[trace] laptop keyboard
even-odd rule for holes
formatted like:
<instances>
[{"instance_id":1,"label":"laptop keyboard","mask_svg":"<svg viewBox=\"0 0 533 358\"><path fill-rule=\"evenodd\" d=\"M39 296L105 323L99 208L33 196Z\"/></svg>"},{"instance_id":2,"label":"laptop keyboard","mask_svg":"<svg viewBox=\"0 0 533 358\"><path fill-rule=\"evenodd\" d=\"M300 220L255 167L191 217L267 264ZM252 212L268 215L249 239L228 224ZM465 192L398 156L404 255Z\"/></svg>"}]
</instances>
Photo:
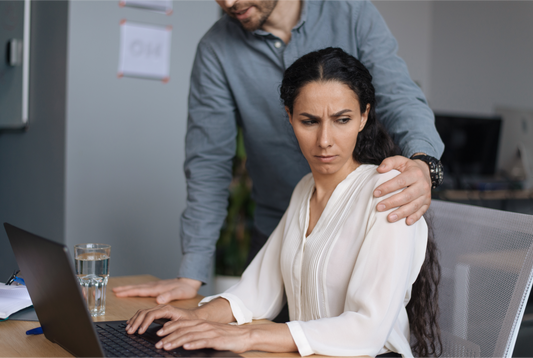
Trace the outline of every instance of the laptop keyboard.
<instances>
[{"instance_id":1,"label":"laptop keyboard","mask_svg":"<svg viewBox=\"0 0 533 358\"><path fill-rule=\"evenodd\" d=\"M96 325L96 329L102 346L106 352L106 356L115 357L170 357L181 356L180 352L172 351L172 352L154 348L154 343L148 341L137 335L129 335L125 330L126 324L124 323L118 325L100 324Z\"/></svg>"}]
</instances>

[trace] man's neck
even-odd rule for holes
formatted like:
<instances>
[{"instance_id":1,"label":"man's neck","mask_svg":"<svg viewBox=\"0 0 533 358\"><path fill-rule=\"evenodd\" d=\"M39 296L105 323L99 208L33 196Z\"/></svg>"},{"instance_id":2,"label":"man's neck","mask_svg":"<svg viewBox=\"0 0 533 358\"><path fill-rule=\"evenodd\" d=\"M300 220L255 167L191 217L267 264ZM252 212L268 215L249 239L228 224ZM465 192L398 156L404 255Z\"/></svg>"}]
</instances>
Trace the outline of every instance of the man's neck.
<instances>
[{"instance_id":1,"label":"man's neck","mask_svg":"<svg viewBox=\"0 0 533 358\"><path fill-rule=\"evenodd\" d=\"M265 23L263 24L262 29L273 34L283 40L287 44L291 38L291 32L294 26L299 22L302 3L302 0L279 0L275 8L270 15Z\"/></svg>"}]
</instances>

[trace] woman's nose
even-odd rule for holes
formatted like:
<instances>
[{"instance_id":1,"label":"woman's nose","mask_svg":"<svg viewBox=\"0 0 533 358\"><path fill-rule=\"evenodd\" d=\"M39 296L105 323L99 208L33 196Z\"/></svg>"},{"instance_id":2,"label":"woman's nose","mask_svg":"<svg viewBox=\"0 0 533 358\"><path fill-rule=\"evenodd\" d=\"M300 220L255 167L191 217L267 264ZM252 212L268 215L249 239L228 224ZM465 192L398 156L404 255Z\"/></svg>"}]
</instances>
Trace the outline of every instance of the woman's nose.
<instances>
[{"instance_id":1,"label":"woman's nose","mask_svg":"<svg viewBox=\"0 0 533 358\"><path fill-rule=\"evenodd\" d=\"M330 127L329 124L324 124L320 126L320 128L318 138L318 146L322 148L327 148L332 146L333 144L332 132Z\"/></svg>"}]
</instances>

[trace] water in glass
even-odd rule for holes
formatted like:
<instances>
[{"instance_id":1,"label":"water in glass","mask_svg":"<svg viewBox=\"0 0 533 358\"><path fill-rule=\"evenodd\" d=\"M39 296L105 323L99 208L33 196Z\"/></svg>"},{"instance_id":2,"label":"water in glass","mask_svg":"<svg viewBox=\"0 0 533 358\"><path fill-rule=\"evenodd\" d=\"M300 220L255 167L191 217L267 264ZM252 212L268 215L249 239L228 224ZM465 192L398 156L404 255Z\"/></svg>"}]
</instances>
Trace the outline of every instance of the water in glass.
<instances>
[{"instance_id":1,"label":"water in glass","mask_svg":"<svg viewBox=\"0 0 533 358\"><path fill-rule=\"evenodd\" d=\"M89 311L92 316L99 316L105 314L106 290L109 274L109 257L107 254L98 252L90 252L88 253L82 253L76 256L75 261L76 272L82 289L83 294L86 300Z\"/></svg>"}]
</instances>

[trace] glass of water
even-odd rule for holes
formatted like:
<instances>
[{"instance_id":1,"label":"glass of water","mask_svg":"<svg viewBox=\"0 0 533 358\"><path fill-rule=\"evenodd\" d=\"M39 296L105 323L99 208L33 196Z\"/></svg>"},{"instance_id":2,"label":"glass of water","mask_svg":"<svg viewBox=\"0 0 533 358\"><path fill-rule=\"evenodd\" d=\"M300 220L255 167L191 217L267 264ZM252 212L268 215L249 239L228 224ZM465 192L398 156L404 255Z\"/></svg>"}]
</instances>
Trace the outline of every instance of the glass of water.
<instances>
[{"instance_id":1,"label":"glass of water","mask_svg":"<svg viewBox=\"0 0 533 358\"><path fill-rule=\"evenodd\" d=\"M92 316L99 316L105 314L106 295L106 290L109 274L109 262L111 246L106 244L92 243L81 244L75 245L74 249L76 273L89 311Z\"/></svg>"}]
</instances>

